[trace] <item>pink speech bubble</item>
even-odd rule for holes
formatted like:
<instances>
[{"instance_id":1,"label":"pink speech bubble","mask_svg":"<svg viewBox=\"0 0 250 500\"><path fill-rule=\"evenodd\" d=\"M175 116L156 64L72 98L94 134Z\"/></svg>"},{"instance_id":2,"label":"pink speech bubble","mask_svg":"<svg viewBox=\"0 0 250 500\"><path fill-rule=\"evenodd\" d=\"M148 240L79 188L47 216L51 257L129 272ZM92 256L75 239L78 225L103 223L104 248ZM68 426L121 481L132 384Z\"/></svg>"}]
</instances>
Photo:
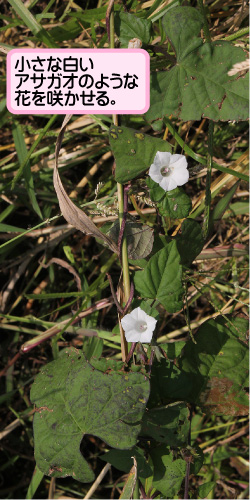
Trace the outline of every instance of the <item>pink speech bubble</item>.
<instances>
[{"instance_id":1,"label":"pink speech bubble","mask_svg":"<svg viewBox=\"0 0 250 500\"><path fill-rule=\"evenodd\" d=\"M149 89L150 57L144 49L12 49L7 56L7 109L14 114L112 114L144 114L149 108L150 102Z\"/></svg>"}]
</instances>

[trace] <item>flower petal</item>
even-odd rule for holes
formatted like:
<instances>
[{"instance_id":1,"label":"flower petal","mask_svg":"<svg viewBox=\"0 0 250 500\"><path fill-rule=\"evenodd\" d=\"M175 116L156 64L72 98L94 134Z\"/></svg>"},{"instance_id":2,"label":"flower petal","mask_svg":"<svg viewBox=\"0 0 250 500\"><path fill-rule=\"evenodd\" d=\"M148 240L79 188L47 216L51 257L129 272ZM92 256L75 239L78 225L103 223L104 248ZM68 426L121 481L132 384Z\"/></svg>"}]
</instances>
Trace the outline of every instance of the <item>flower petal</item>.
<instances>
[{"instance_id":1,"label":"flower petal","mask_svg":"<svg viewBox=\"0 0 250 500\"><path fill-rule=\"evenodd\" d=\"M143 334L144 342L150 342L157 322L157 320L149 315L143 310L139 306L130 313L126 315L121 319L121 323L125 333L126 340L129 342L137 342L141 340ZM138 321L145 323L147 327L145 331L138 331Z\"/></svg>"},{"instance_id":2,"label":"flower petal","mask_svg":"<svg viewBox=\"0 0 250 500\"><path fill-rule=\"evenodd\" d=\"M136 323L137 319L134 318L130 315L132 314L126 314L121 320L122 327L124 330L125 331L129 331L129 330L134 328Z\"/></svg>"},{"instance_id":3,"label":"flower petal","mask_svg":"<svg viewBox=\"0 0 250 500\"><path fill-rule=\"evenodd\" d=\"M187 161L185 156L184 155L174 154L175 155L171 155L170 162L171 166L175 168L178 168L183 167L187 168Z\"/></svg>"},{"instance_id":4,"label":"flower petal","mask_svg":"<svg viewBox=\"0 0 250 500\"><path fill-rule=\"evenodd\" d=\"M150 343L152 339L153 335L153 331L149 329L148 330L142 333L140 337L140 342L145 343Z\"/></svg>"},{"instance_id":5,"label":"flower petal","mask_svg":"<svg viewBox=\"0 0 250 500\"><path fill-rule=\"evenodd\" d=\"M134 309L130 314L132 318L136 321L137 321L141 319L141 311L142 311L140 307L138 307Z\"/></svg>"},{"instance_id":6,"label":"flower petal","mask_svg":"<svg viewBox=\"0 0 250 500\"><path fill-rule=\"evenodd\" d=\"M189 178L189 171L184 167L180 167L178 168L173 170L172 177L172 179L176 182L178 186L181 186L187 182Z\"/></svg>"},{"instance_id":7,"label":"flower petal","mask_svg":"<svg viewBox=\"0 0 250 500\"><path fill-rule=\"evenodd\" d=\"M141 335L139 332L135 332L137 331L130 329L132 330L128 330L130 331L125 332L125 337L128 343L129 342L137 342L141 341Z\"/></svg>"},{"instance_id":8,"label":"flower petal","mask_svg":"<svg viewBox=\"0 0 250 500\"><path fill-rule=\"evenodd\" d=\"M153 163L150 167L149 171L149 175L155 182L159 183L162 178L162 174L160 172L160 168L162 167L158 167L154 164Z\"/></svg>"},{"instance_id":9,"label":"flower petal","mask_svg":"<svg viewBox=\"0 0 250 500\"><path fill-rule=\"evenodd\" d=\"M177 186L177 184L175 180L173 180L173 174L169 175L171 176L166 177L165 176L159 184L161 188L162 187L165 191L170 191L176 188Z\"/></svg>"},{"instance_id":10,"label":"flower petal","mask_svg":"<svg viewBox=\"0 0 250 500\"><path fill-rule=\"evenodd\" d=\"M148 328L152 329L153 332L156 326L157 320L151 316L147 315L147 322Z\"/></svg>"},{"instance_id":11,"label":"flower petal","mask_svg":"<svg viewBox=\"0 0 250 500\"><path fill-rule=\"evenodd\" d=\"M161 168L163 166L168 166L171 162L171 157L174 156L170 154L172 153L166 152L162 152L158 151L154 159L154 164L155 164Z\"/></svg>"}]
</instances>

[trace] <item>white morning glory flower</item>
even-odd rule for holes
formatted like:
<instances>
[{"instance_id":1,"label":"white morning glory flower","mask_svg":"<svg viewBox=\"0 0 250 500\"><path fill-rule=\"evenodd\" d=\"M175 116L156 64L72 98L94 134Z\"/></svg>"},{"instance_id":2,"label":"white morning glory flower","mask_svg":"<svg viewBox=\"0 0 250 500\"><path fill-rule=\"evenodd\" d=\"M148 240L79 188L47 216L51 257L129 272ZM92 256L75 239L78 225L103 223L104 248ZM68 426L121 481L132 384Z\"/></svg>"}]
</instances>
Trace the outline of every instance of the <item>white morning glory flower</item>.
<instances>
[{"instance_id":1,"label":"white morning glory flower","mask_svg":"<svg viewBox=\"0 0 250 500\"><path fill-rule=\"evenodd\" d=\"M187 169L187 161L185 155L176 154L172 154L168 152L160 152L158 151L154 159L154 163L150 167L149 172L149 176L157 183L166 191L170 191L174 189L178 186L181 186L187 182L189 178L189 172Z\"/></svg>"},{"instance_id":2,"label":"white morning glory flower","mask_svg":"<svg viewBox=\"0 0 250 500\"><path fill-rule=\"evenodd\" d=\"M146 314L139 306L130 313L126 315L121 319L121 323L124 331L127 342L136 342L147 343L151 342L153 334L157 321L156 319Z\"/></svg>"}]
</instances>

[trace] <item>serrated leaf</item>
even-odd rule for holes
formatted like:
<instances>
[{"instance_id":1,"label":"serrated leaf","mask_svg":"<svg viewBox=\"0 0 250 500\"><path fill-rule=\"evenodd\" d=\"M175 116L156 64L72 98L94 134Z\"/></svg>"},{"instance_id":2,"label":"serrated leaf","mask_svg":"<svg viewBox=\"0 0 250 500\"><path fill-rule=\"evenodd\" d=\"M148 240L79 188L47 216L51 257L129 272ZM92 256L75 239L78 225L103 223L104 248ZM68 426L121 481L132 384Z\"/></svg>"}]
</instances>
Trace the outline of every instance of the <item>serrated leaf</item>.
<instances>
[{"instance_id":1,"label":"serrated leaf","mask_svg":"<svg viewBox=\"0 0 250 500\"><path fill-rule=\"evenodd\" d=\"M167 311L172 313L181 309L183 304L182 301L183 292L182 279L182 267L180 264L180 256L177 249L176 241L173 241L151 257L147 265L143 271L137 271L134 278L135 288L142 297L156 299L164 306Z\"/></svg>"},{"instance_id":2,"label":"serrated leaf","mask_svg":"<svg viewBox=\"0 0 250 500\"><path fill-rule=\"evenodd\" d=\"M197 344L188 341L183 351L183 356L180 360L180 368L191 376L194 383L192 393L189 394L189 400L201 406L204 412L229 415L244 415L248 413L248 397L246 393L246 388L248 385L248 374L249 370L248 359L248 348L239 338L240 334L237 336L236 324L233 318L226 319L218 317L215 321L212 319L205 322L200 328L195 337ZM244 331L247 331L247 321L244 321Z\"/></svg>"},{"instance_id":3,"label":"serrated leaf","mask_svg":"<svg viewBox=\"0 0 250 500\"><path fill-rule=\"evenodd\" d=\"M128 473L133 465L133 461L132 457L135 456L137 463L137 468L138 476L143 478L147 478L152 474L152 470L149 464L147 462L143 450L136 446L135 446L130 450L115 450L113 449L109 451L104 455L99 457L106 462L110 463L112 465L117 469L126 473Z\"/></svg>"},{"instance_id":4,"label":"serrated leaf","mask_svg":"<svg viewBox=\"0 0 250 500\"><path fill-rule=\"evenodd\" d=\"M179 459L174 460L173 456L173 452L165 445L161 445L154 448L150 453L153 463L154 467L153 486L158 490L166 497L163 498L175 498L175 496L179 491L186 472L186 463L184 459Z\"/></svg>"},{"instance_id":5,"label":"serrated leaf","mask_svg":"<svg viewBox=\"0 0 250 500\"><path fill-rule=\"evenodd\" d=\"M171 9L163 19L163 27L176 52L177 64L168 71L153 73L151 83L151 106L146 115L148 120L159 118L171 114L184 120L199 120L204 117L214 120L248 120L248 85L249 79L248 74L244 76L228 76L228 71L237 63L247 59L244 50L228 42L218 41L211 44L203 42L198 35L203 22L196 8L182 6Z\"/></svg>"},{"instance_id":6,"label":"serrated leaf","mask_svg":"<svg viewBox=\"0 0 250 500\"><path fill-rule=\"evenodd\" d=\"M179 446L186 446L188 441L188 437L190 424L188 419L189 411L184 402L179 404L174 404L163 407L153 408L145 413L142 420L142 435L149 436L158 442L166 443L170 446L178 447Z\"/></svg>"},{"instance_id":7,"label":"serrated leaf","mask_svg":"<svg viewBox=\"0 0 250 500\"><path fill-rule=\"evenodd\" d=\"M114 18L115 26L115 31L120 40L121 47L127 48L130 40L134 38L137 38L143 42L143 44L148 44L150 39L151 21L147 19L142 19L132 14L125 12L115 13L115 20Z\"/></svg>"},{"instance_id":8,"label":"serrated leaf","mask_svg":"<svg viewBox=\"0 0 250 500\"><path fill-rule=\"evenodd\" d=\"M146 257L151 253L153 245L154 239L154 233L152 229L148 226L131 220L126 220L125 233L127 241L128 257L133 260L142 259ZM109 232L109 235L113 241L118 242L118 238L120 230L120 225L118 219L112 226Z\"/></svg>"},{"instance_id":9,"label":"serrated leaf","mask_svg":"<svg viewBox=\"0 0 250 500\"><path fill-rule=\"evenodd\" d=\"M149 392L149 381L140 373L126 373L119 371L110 370L103 372L96 369L87 361L81 351L72 348L62 352L59 358L43 368L37 377L31 389L31 400L36 406L34 421L35 458L39 468L44 474L57 477L65 477L69 475L82 482L91 482L94 478L94 474L81 454L80 449L81 441L85 434L95 435L114 448L123 449L130 448L135 445L140 428L140 421L144 412Z\"/></svg>"},{"instance_id":10,"label":"serrated leaf","mask_svg":"<svg viewBox=\"0 0 250 500\"><path fill-rule=\"evenodd\" d=\"M111 125L109 133L109 137L110 145L114 155L116 163L115 177L116 181L123 184L144 173L148 169L153 162L157 151L166 152L171 152L172 146L165 141L145 134L137 130L125 127L118 127Z\"/></svg>"},{"instance_id":11,"label":"serrated leaf","mask_svg":"<svg viewBox=\"0 0 250 500\"><path fill-rule=\"evenodd\" d=\"M192 219L187 218L182 224L181 229L181 233L177 235L175 239L179 253L180 253L182 266L183 265L188 267L200 253L204 245L204 241L200 224Z\"/></svg>"}]
</instances>

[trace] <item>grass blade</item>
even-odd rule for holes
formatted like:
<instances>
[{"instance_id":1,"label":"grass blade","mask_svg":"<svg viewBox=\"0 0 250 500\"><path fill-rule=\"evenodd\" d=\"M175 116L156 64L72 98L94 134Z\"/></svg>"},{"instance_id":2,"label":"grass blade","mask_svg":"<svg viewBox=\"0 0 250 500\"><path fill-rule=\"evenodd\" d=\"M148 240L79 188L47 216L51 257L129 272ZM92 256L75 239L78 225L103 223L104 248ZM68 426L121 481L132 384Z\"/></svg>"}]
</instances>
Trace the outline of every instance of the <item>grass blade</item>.
<instances>
[{"instance_id":1,"label":"grass blade","mask_svg":"<svg viewBox=\"0 0 250 500\"><path fill-rule=\"evenodd\" d=\"M10 4L18 15L20 16L24 23L38 39L44 43L47 47L52 48L56 47L56 43L51 36L34 17L21 0L8 0Z\"/></svg>"},{"instance_id":2,"label":"grass blade","mask_svg":"<svg viewBox=\"0 0 250 500\"><path fill-rule=\"evenodd\" d=\"M26 161L23 171L26 187L32 206L34 210L41 219L43 219L43 217L38 204L35 193L34 188L34 183L29 162ZM12 130L13 136L18 157L20 164L21 164L26 160L27 154L27 150L22 130L21 126L18 122L14 122Z\"/></svg>"}]
</instances>

